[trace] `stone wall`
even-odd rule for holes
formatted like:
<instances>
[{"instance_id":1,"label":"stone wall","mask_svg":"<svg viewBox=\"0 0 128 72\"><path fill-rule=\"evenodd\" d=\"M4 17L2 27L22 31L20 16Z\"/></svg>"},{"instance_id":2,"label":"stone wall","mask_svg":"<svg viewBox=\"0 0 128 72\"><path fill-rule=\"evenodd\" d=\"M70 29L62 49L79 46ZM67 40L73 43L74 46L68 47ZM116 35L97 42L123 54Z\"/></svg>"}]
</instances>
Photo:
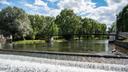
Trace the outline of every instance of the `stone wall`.
<instances>
[{"instance_id":1,"label":"stone wall","mask_svg":"<svg viewBox=\"0 0 128 72\"><path fill-rule=\"evenodd\" d=\"M124 42L116 41L114 43L118 46L125 48L127 48L128 50L128 42Z\"/></svg>"}]
</instances>

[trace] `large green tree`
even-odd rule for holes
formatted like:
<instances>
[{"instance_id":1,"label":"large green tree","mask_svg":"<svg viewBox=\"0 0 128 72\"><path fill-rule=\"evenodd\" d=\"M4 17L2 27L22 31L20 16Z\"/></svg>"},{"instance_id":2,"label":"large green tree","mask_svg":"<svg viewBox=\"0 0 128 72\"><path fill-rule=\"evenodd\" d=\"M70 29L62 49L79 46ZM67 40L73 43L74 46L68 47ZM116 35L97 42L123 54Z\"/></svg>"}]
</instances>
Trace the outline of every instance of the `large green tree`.
<instances>
[{"instance_id":1,"label":"large green tree","mask_svg":"<svg viewBox=\"0 0 128 72\"><path fill-rule=\"evenodd\" d=\"M121 12L117 15L117 30L120 31L124 32L128 32L128 5L126 6L125 6Z\"/></svg>"},{"instance_id":2,"label":"large green tree","mask_svg":"<svg viewBox=\"0 0 128 72\"><path fill-rule=\"evenodd\" d=\"M73 34L75 34L79 31L76 31L79 29L80 25L80 17L76 15L73 11L74 10L69 9L66 9L62 10L60 14L56 17L56 21L55 21L57 25L58 25L60 29L59 30L59 34L61 34L65 39L69 40L73 38Z\"/></svg>"},{"instance_id":3,"label":"large green tree","mask_svg":"<svg viewBox=\"0 0 128 72\"><path fill-rule=\"evenodd\" d=\"M44 16L38 15L29 15L29 20L30 18L31 25L33 29L33 31L31 35L33 39L39 38L39 35L41 31L41 29L46 27L46 21Z\"/></svg>"},{"instance_id":4,"label":"large green tree","mask_svg":"<svg viewBox=\"0 0 128 72\"><path fill-rule=\"evenodd\" d=\"M31 31L32 33L32 29L30 23L30 19L29 21L28 16L25 12L25 11L19 8L15 7L8 7L4 9L2 9L2 11L0 13L0 29L6 31L6 33L13 36L13 38L23 38L24 40L24 37L28 35L28 33L29 35Z\"/></svg>"},{"instance_id":5,"label":"large green tree","mask_svg":"<svg viewBox=\"0 0 128 72\"><path fill-rule=\"evenodd\" d=\"M40 32L40 35L44 36L47 41L50 42L51 41L53 36L56 35L58 35L58 31L59 29L57 25L56 25L54 21L55 21L55 18L54 17L50 17L46 16L45 19L45 23L44 21L45 24L42 28Z\"/></svg>"}]
</instances>

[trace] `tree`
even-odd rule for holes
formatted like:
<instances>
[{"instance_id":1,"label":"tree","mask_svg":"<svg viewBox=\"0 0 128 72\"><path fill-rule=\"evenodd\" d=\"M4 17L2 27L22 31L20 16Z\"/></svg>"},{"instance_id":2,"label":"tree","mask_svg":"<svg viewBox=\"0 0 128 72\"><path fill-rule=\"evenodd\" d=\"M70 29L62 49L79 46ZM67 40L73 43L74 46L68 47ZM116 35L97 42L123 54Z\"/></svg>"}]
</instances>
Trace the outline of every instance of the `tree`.
<instances>
[{"instance_id":1,"label":"tree","mask_svg":"<svg viewBox=\"0 0 128 72\"><path fill-rule=\"evenodd\" d=\"M107 24L101 24L101 30L100 31L102 34L106 33L107 26L105 25Z\"/></svg>"},{"instance_id":2,"label":"tree","mask_svg":"<svg viewBox=\"0 0 128 72\"><path fill-rule=\"evenodd\" d=\"M109 32L116 32L116 23L114 22L109 29Z\"/></svg>"},{"instance_id":3,"label":"tree","mask_svg":"<svg viewBox=\"0 0 128 72\"><path fill-rule=\"evenodd\" d=\"M58 34L58 30L59 30L58 26L56 25L54 21L55 21L55 18L51 17L45 17L45 27L42 27L40 34L40 35L45 36L46 40L49 42L51 42L53 38L52 39L53 36Z\"/></svg>"},{"instance_id":4,"label":"tree","mask_svg":"<svg viewBox=\"0 0 128 72\"><path fill-rule=\"evenodd\" d=\"M94 30L92 28L92 23L91 19L87 18L85 18L82 20L82 24L81 31L82 29L82 34L86 34L91 33L93 32L90 30Z\"/></svg>"},{"instance_id":5,"label":"tree","mask_svg":"<svg viewBox=\"0 0 128 72\"><path fill-rule=\"evenodd\" d=\"M33 39L38 38L39 38L39 35L41 31L41 29L46 27L46 25L45 21L46 23L45 18L44 16L36 15L29 15L29 17L33 31L32 33L32 37Z\"/></svg>"},{"instance_id":6,"label":"tree","mask_svg":"<svg viewBox=\"0 0 128 72\"><path fill-rule=\"evenodd\" d=\"M28 16L25 12L25 11L16 7L8 7L4 9L0 12L0 29L6 31L6 33L13 36L13 38L14 38L18 39L16 38L22 39L20 38L24 39L25 37L26 36L32 32L32 29L30 23L30 19L29 21Z\"/></svg>"},{"instance_id":7,"label":"tree","mask_svg":"<svg viewBox=\"0 0 128 72\"><path fill-rule=\"evenodd\" d=\"M59 26L60 29L59 30L60 33L58 34L60 34L67 40L69 40L73 38L73 34L77 33L78 31L77 30L79 29L80 23L80 17L79 16L75 16L77 15L72 11L74 10L69 9L65 9L61 11L60 15L57 16L56 19L55 23Z\"/></svg>"},{"instance_id":8,"label":"tree","mask_svg":"<svg viewBox=\"0 0 128 72\"><path fill-rule=\"evenodd\" d=\"M80 32L82 34L91 34L89 33L94 34L95 34L99 33L97 34L101 33L105 33L106 31L106 25L98 22L92 19L84 17L86 18L82 19L82 23L80 29L79 33ZM88 39L88 38L93 36L94 35L90 36L91 35L87 36L87 35L83 37L86 38ZM98 37L97 35L96 37Z\"/></svg>"},{"instance_id":9,"label":"tree","mask_svg":"<svg viewBox=\"0 0 128 72\"><path fill-rule=\"evenodd\" d=\"M128 30L128 5L126 6L125 6L121 12L117 15L117 23L116 21L117 25L117 29L118 31L127 32Z\"/></svg>"}]
</instances>

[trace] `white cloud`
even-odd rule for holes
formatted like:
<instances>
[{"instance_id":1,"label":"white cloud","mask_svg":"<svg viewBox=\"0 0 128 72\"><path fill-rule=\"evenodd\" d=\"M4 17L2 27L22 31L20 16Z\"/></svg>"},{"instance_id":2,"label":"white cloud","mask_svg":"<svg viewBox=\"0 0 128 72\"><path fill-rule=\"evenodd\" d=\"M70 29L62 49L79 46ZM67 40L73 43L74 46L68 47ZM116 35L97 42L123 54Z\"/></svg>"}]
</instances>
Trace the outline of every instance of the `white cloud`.
<instances>
[{"instance_id":1,"label":"white cloud","mask_svg":"<svg viewBox=\"0 0 128 72\"><path fill-rule=\"evenodd\" d=\"M10 5L10 3L6 0L0 0L0 4Z\"/></svg>"},{"instance_id":2,"label":"white cloud","mask_svg":"<svg viewBox=\"0 0 128 72\"><path fill-rule=\"evenodd\" d=\"M128 0L105 0L107 4L107 6L104 6L96 7L96 3L93 3L92 0L47 0L50 2L54 2L58 1L57 6L57 8L52 8L48 6L48 2L44 2L43 0L35 0L33 4L28 3L24 3L24 6L29 8L31 9L30 12L34 14L34 13L37 14L45 15L50 16L57 16L60 12L62 9L67 8L73 9L74 11L77 15L81 15L83 17L88 17L96 20L102 23L104 23L108 24L109 27L110 25L111 24L116 20L116 14L118 14L124 6L128 4ZM8 0L1 0L0 3L9 4L7 1Z\"/></svg>"},{"instance_id":3,"label":"white cloud","mask_svg":"<svg viewBox=\"0 0 128 72\"><path fill-rule=\"evenodd\" d=\"M53 2L60 1L57 3L57 7L59 8L55 9L48 7L47 3L43 2L45 1L39 0L35 0L35 1L34 5L37 5L35 6L34 7L37 11L43 10L46 12L42 15L54 16L58 15L62 9L68 8L73 9L75 13L82 16L83 17L88 17L96 20L102 23L104 23L108 24L109 27L111 23L112 24L116 19L116 14L118 14L124 6L128 4L128 0L105 0L107 4L107 6L103 6L97 7L95 6L97 5L90 0L59 0L61 1L57 0L49 0L47 1ZM32 7L34 6L27 4L29 5L26 6L31 7Z\"/></svg>"},{"instance_id":4,"label":"white cloud","mask_svg":"<svg viewBox=\"0 0 128 72\"><path fill-rule=\"evenodd\" d=\"M57 2L59 0L48 0L46 1L53 2Z\"/></svg>"},{"instance_id":5,"label":"white cloud","mask_svg":"<svg viewBox=\"0 0 128 72\"><path fill-rule=\"evenodd\" d=\"M121 1L113 0L106 0L106 1L108 5L108 6L103 7L99 7L95 9L94 9L97 15L99 15L100 18L98 19L97 20L104 23L108 24L109 27L111 23L112 24L116 19L116 15L121 11L124 6L128 4L128 0L119 0Z\"/></svg>"},{"instance_id":6,"label":"white cloud","mask_svg":"<svg viewBox=\"0 0 128 72\"><path fill-rule=\"evenodd\" d=\"M95 6L97 5L90 0L61 0L58 4L59 9L61 10L65 8L70 8L74 10L76 14L77 13L78 15L82 15L82 17L87 17L97 20L102 23L106 23L109 27L116 19L116 14L118 14L124 6L128 4L128 0L106 0L107 6L103 6L97 7Z\"/></svg>"},{"instance_id":7,"label":"white cloud","mask_svg":"<svg viewBox=\"0 0 128 72\"><path fill-rule=\"evenodd\" d=\"M33 6L32 4L26 3L24 5L30 8L34 7Z\"/></svg>"},{"instance_id":8,"label":"white cloud","mask_svg":"<svg viewBox=\"0 0 128 72\"><path fill-rule=\"evenodd\" d=\"M95 3L92 3L91 0L61 0L59 4L58 2L58 5L60 9L69 8L74 10L76 14L77 13L84 11L89 11L86 9L93 10L91 9L95 8Z\"/></svg>"},{"instance_id":9,"label":"white cloud","mask_svg":"<svg viewBox=\"0 0 128 72\"><path fill-rule=\"evenodd\" d=\"M45 15L50 16L56 16L62 11L59 9L50 9L50 7L48 11L47 9L47 14Z\"/></svg>"},{"instance_id":10,"label":"white cloud","mask_svg":"<svg viewBox=\"0 0 128 72\"><path fill-rule=\"evenodd\" d=\"M47 6L47 5L44 1L40 0L35 0L35 3L34 4L38 6Z\"/></svg>"},{"instance_id":11,"label":"white cloud","mask_svg":"<svg viewBox=\"0 0 128 72\"><path fill-rule=\"evenodd\" d=\"M31 11L28 12L30 13L31 12L32 14L36 14L48 16L57 16L60 12L62 10L58 9L55 9L48 7L47 3L42 1L43 0L34 0L36 1L32 4L28 3L25 3L24 5L32 10L33 10L33 12Z\"/></svg>"}]
</instances>

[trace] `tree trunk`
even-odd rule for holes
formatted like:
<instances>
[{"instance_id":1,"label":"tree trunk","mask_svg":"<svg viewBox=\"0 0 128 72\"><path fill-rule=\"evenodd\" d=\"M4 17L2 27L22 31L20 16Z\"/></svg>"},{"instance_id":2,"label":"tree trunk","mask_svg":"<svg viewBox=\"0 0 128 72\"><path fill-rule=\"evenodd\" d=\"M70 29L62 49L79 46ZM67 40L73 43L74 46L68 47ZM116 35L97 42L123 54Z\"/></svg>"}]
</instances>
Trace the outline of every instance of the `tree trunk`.
<instances>
[{"instance_id":1,"label":"tree trunk","mask_svg":"<svg viewBox=\"0 0 128 72\"><path fill-rule=\"evenodd\" d=\"M48 36L47 38L46 36L46 42L50 43L54 40L52 36Z\"/></svg>"}]
</instances>

